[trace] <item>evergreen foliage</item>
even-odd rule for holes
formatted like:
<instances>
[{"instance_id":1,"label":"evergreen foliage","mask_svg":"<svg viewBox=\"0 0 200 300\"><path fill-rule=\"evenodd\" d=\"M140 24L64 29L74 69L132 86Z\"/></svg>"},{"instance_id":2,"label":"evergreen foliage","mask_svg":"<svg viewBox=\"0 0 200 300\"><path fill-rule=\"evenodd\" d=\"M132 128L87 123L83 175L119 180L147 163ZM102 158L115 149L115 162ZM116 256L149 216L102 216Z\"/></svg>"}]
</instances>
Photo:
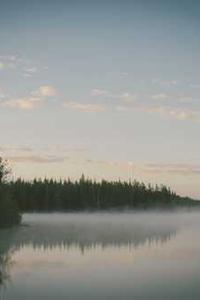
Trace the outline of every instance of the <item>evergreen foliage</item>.
<instances>
[{"instance_id":1,"label":"evergreen foliage","mask_svg":"<svg viewBox=\"0 0 200 300\"><path fill-rule=\"evenodd\" d=\"M7 178L10 172L6 161L3 161L1 157L0 160L0 228L5 227L9 227L15 225L19 223L21 218L19 211L17 207L17 203L15 199L13 197L11 193L10 186L7 181Z\"/></svg>"},{"instance_id":2,"label":"evergreen foliage","mask_svg":"<svg viewBox=\"0 0 200 300\"><path fill-rule=\"evenodd\" d=\"M110 182L103 180L100 182L93 181L82 176L79 181L72 182L70 179L62 181L58 181L51 179L38 180L36 179L30 182L19 179L17 181L9 183L9 189L14 199L16 199L18 205L21 211L69 211L92 210L123 209L137 209L160 208L171 208L179 206L192 206L197 205L200 203L189 198L183 198L177 195L168 188L162 185L153 187L151 184L147 186L143 183L140 183L136 181L128 182L114 181Z\"/></svg>"}]
</instances>

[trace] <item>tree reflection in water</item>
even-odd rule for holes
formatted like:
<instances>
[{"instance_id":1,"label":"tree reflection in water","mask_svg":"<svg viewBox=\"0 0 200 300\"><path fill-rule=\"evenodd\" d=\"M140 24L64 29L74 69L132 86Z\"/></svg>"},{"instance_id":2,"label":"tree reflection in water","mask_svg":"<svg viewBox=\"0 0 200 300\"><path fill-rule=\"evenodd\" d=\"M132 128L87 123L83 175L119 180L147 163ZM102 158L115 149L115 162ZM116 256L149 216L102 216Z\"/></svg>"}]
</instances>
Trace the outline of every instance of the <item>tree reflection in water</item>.
<instances>
[{"instance_id":1,"label":"tree reflection in water","mask_svg":"<svg viewBox=\"0 0 200 300\"><path fill-rule=\"evenodd\" d=\"M163 221L163 217L155 218L152 216L145 217L126 214L120 215L81 214L31 214L25 216L22 226L12 229L0 230L0 290L5 286L9 279L9 270L12 264L12 257L13 253L27 246L31 246L34 249L50 250L54 251L55 247L59 247L67 251L73 247L77 247L82 254L96 247L100 247L105 250L110 247L127 247L133 251L138 247L146 244L157 243L163 244L169 241L176 233L178 229L177 224Z\"/></svg>"},{"instance_id":2,"label":"tree reflection in water","mask_svg":"<svg viewBox=\"0 0 200 300\"><path fill-rule=\"evenodd\" d=\"M15 234L16 229L1 229L0 232L0 297L1 295L1 293L6 287L7 282L10 280L10 276L9 271L12 264L12 258L11 260L13 248L13 243L14 239L13 238Z\"/></svg>"},{"instance_id":3,"label":"tree reflection in water","mask_svg":"<svg viewBox=\"0 0 200 300\"><path fill-rule=\"evenodd\" d=\"M108 214L44 214L29 214L24 219L24 224L16 229L0 231L0 251L6 253L11 250L14 251L23 247L30 245L34 248L47 248L60 247L68 249L75 246L80 249L89 249L98 246L104 249L108 247L121 247L128 246L134 249L147 243L165 243L171 239L176 233L178 228L177 224L173 222L165 222L162 218L150 216L147 217L133 216L129 214L118 214L116 215Z\"/></svg>"},{"instance_id":4,"label":"tree reflection in water","mask_svg":"<svg viewBox=\"0 0 200 300\"><path fill-rule=\"evenodd\" d=\"M4 255L1 254L0 257L0 289L3 284L4 286L5 281L9 278L8 272L8 268L10 261L10 257L7 255L6 254Z\"/></svg>"}]
</instances>

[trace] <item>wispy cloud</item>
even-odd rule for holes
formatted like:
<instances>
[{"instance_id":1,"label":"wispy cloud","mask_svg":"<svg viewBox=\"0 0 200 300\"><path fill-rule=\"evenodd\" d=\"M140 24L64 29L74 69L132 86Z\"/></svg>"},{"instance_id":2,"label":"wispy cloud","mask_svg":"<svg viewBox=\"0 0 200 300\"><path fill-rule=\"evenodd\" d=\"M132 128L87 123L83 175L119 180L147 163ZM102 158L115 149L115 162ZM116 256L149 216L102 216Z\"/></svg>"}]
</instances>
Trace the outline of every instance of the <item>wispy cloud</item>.
<instances>
[{"instance_id":1,"label":"wispy cloud","mask_svg":"<svg viewBox=\"0 0 200 300\"><path fill-rule=\"evenodd\" d=\"M68 158L67 156L60 156L42 155L44 156L38 155L25 155L23 156L8 156L7 158L10 162L15 163L34 163L41 164L58 163L64 162L69 159Z\"/></svg>"},{"instance_id":2,"label":"wispy cloud","mask_svg":"<svg viewBox=\"0 0 200 300\"><path fill-rule=\"evenodd\" d=\"M97 160L87 159L86 162L90 164L94 164L105 165L112 168L112 167L127 170L131 170L134 172L147 174L145 173L158 174L175 174L183 176L188 175L188 176L193 175L200 175L200 164L182 163L140 163L132 161L121 161L101 160Z\"/></svg>"},{"instance_id":3,"label":"wispy cloud","mask_svg":"<svg viewBox=\"0 0 200 300\"><path fill-rule=\"evenodd\" d=\"M57 95L57 89L56 91L55 87L48 85L44 86L42 86L37 90L39 91L37 91L40 96L45 97L52 97Z\"/></svg>"},{"instance_id":4,"label":"wispy cloud","mask_svg":"<svg viewBox=\"0 0 200 300\"><path fill-rule=\"evenodd\" d=\"M119 96L120 99L124 102L128 103L132 103L136 101L137 100L137 96L135 94L131 94L127 92L125 93L124 93L120 95Z\"/></svg>"},{"instance_id":5,"label":"wispy cloud","mask_svg":"<svg viewBox=\"0 0 200 300\"><path fill-rule=\"evenodd\" d=\"M159 114L164 116L168 116L174 119L185 121L183 120L189 120L193 121L198 122L200 121L200 110L196 110L185 108L181 108L166 106L149 106L141 105L143 106L138 106L138 109L149 113L154 113Z\"/></svg>"},{"instance_id":6,"label":"wispy cloud","mask_svg":"<svg viewBox=\"0 0 200 300\"><path fill-rule=\"evenodd\" d=\"M40 86L39 88L35 90L30 92L31 93L29 94L34 96L46 98L56 96L58 94L57 90L54 86L50 85L43 85L45 86Z\"/></svg>"},{"instance_id":7,"label":"wispy cloud","mask_svg":"<svg viewBox=\"0 0 200 300\"><path fill-rule=\"evenodd\" d=\"M92 89L90 93L91 96L98 97L106 97L106 99L113 99L118 100L124 102L130 103L136 101L138 95L127 92L118 93L114 93L110 91L102 89Z\"/></svg>"},{"instance_id":8,"label":"wispy cloud","mask_svg":"<svg viewBox=\"0 0 200 300\"><path fill-rule=\"evenodd\" d=\"M49 156L53 157L57 156L62 157L66 157L66 153L68 156L75 153L82 153L88 150L88 145L82 144L74 144L70 143L68 144L50 144L37 146L33 146L29 144L16 145L10 144L6 144L0 145L0 153L1 151L0 157L2 154L7 157L14 156L18 157L30 155L33 156Z\"/></svg>"},{"instance_id":9,"label":"wispy cloud","mask_svg":"<svg viewBox=\"0 0 200 300\"><path fill-rule=\"evenodd\" d=\"M24 68L23 76L26 77L30 77L36 73L38 72L38 68L34 66L30 67Z\"/></svg>"},{"instance_id":10,"label":"wispy cloud","mask_svg":"<svg viewBox=\"0 0 200 300\"><path fill-rule=\"evenodd\" d=\"M55 148L55 145L51 146L33 147L29 145L1 145L0 148L0 153L7 159L12 163L41 163L39 164L46 163L55 163L64 162L69 159L68 158L68 154L71 152L69 150L67 154L66 147L64 146L65 147L60 146Z\"/></svg>"},{"instance_id":11,"label":"wispy cloud","mask_svg":"<svg viewBox=\"0 0 200 300\"><path fill-rule=\"evenodd\" d=\"M42 86L37 89L37 90L30 92L30 94L28 96L16 98L10 98L9 96L0 103L0 105L4 107L8 107L14 109L28 110L32 110L39 107L46 100L50 97L56 96L57 94L57 90L52 86L47 86L49 85L45 86Z\"/></svg>"},{"instance_id":12,"label":"wispy cloud","mask_svg":"<svg viewBox=\"0 0 200 300\"><path fill-rule=\"evenodd\" d=\"M112 99L119 101L119 103L134 103L137 99L138 101L138 96L135 94L129 92L115 93L110 92L109 94L109 98Z\"/></svg>"},{"instance_id":13,"label":"wispy cloud","mask_svg":"<svg viewBox=\"0 0 200 300\"><path fill-rule=\"evenodd\" d=\"M173 79L169 80L157 79L153 79L152 82L153 84L157 84L167 86L175 86L180 84L180 80Z\"/></svg>"},{"instance_id":14,"label":"wispy cloud","mask_svg":"<svg viewBox=\"0 0 200 300\"><path fill-rule=\"evenodd\" d=\"M90 95L96 97L108 95L109 92L107 90L101 89L93 89L90 91Z\"/></svg>"},{"instance_id":15,"label":"wispy cloud","mask_svg":"<svg viewBox=\"0 0 200 300\"><path fill-rule=\"evenodd\" d=\"M16 54L12 55L0 55L0 71L12 71L14 70L24 77L30 77L36 73L42 70L44 70L47 68L45 67L40 65L42 64L36 63L34 62L29 59L23 57L19 55L14 55Z\"/></svg>"},{"instance_id":16,"label":"wispy cloud","mask_svg":"<svg viewBox=\"0 0 200 300\"><path fill-rule=\"evenodd\" d=\"M23 153L26 152L32 152L33 150L33 148L27 145L0 145L0 151L3 152L14 152L12 151L17 152Z\"/></svg>"},{"instance_id":17,"label":"wispy cloud","mask_svg":"<svg viewBox=\"0 0 200 300\"><path fill-rule=\"evenodd\" d=\"M100 104L85 103L75 102L71 101L73 102L64 102L63 105L66 109L67 108L80 111L85 112L101 112L105 111L105 106Z\"/></svg>"},{"instance_id":18,"label":"wispy cloud","mask_svg":"<svg viewBox=\"0 0 200 300\"><path fill-rule=\"evenodd\" d=\"M75 145L47 145L39 148L28 145L0 145L0 151L4 156L7 159L12 163L33 163L41 164L62 163L67 161L77 163L84 163L97 165L101 165L105 167L119 169L119 170L130 171L136 172L136 174L148 174L146 173L155 174L174 174L184 176L200 175L200 164L191 163L187 162L171 163L167 163L157 162L153 163L132 161L110 160L103 160L99 159L97 160L89 158L86 159L83 157L78 160L73 160L74 152L86 151L86 147Z\"/></svg>"},{"instance_id":19,"label":"wispy cloud","mask_svg":"<svg viewBox=\"0 0 200 300\"><path fill-rule=\"evenodd\" d=\"M158 173L167 173L181 175L200 175L200 165L198 164L181 163L177 164L168 163L170 164L162 163L164 164L156 163L152 164L151 162L151 164L147 164L144 166L144 170L149 172Z\"/></svg>"},{"instance_id":20,"label":"wispy cloud","mask_svg":"<svg viewBox=\"0 0 200 300\"><path fill-rule=\"evenodd\" d=\"M188 95L176 94L177 95L172 94L160 93L158 94L153 95L150 97L154 100L169 100L183 102L188 102L193 100L193 97Z\"/></svg>"},{"instance_id":21,"label":"wispy cloud","mask_svg":"<svg viewBox=\"0 0 200 300\"><path fill-rule=\"evenodd\" d=\"M15 109L15 108L23 110L30 110L34 109L40 105L42 101L41 98L33 97L24 97L26 98L13 99L5 101L2 104L2 106L11 108Z\"/></svg>"},{"instance_id":22,"label":"wispy cloud","mask_svg":"<svg viewBox=\"0 0 200 300\"><path fill-rule=\"evenodd\" d=\"M200 122L200 109L194 107L190 104L194 103L193 99L197 103L196 99L192 96L179 93L175 94L168 94L163 92L149 96L147 95L142 96L128 92L120 93L112 93L107 90L106 97L117 101L110 103L110 108L114 108L117 112L127 112L131 110L135 110L142 111L148 113L154 114L158 114L164 117L172 118L180 121L189 120L195 122ZM73 103L71 103L72 106L77 106ZM174 81L173 84L177 84Z\"/></svg>"},{"instance_id":23,"label":"wispy cloud","mask_svg":"<svg viewBox=\"0 0 200 300\"><path fill-rule=\"evenodd\" d=\"M152 95L151 98L155 100L165 100L169 99L169 95L168 95L164 93L160 93L158 94Z\"/></svg>"},{"instance_id":24,"label":"wispy cloud","mask_svg":"<svg viewBox=\"0 0 200 300\"><path fill-rule=\"evenodd\" d=\"M200 109L187 104L193 103L190 101L197 100L190 96L186 95L170 95L163 93L153 95L149 97L145 97L134 95L128 93L124 93L116 97L122 101L117 103L114 107L116 111L121 112L127 112L131 110L136 110L148 113L154 114L158 114L162 116L169 117L181 121L188 120L196 122L200 122Z\"/></svg>"},{"instance_id":25,"label":"wispy cloud","mask_svg":"<svg viewBox=\"0 0 200 300\"><path fill-rule=\"evenodd\" d=\"M16 68L17 66L18 65L22 63L22 58L21 60L18 56L14 55L0 55L0 68L1 70L12 69Z\"/></svg>"}]
</instances>

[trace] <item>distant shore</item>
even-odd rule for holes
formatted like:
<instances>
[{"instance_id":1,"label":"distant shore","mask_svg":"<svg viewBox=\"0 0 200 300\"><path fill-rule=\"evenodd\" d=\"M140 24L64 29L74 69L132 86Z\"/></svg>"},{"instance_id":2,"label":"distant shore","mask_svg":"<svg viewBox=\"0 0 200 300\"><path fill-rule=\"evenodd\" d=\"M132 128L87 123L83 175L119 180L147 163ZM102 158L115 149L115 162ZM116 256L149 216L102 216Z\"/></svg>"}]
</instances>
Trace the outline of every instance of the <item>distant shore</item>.
<instances>
[{"instance_id":1,"label":"distant shore","mask_svg":"<svg viewBox=\"0 0 200 300\"><path fill-rule=\"evenodd\" d=\"M118 211L129 210L141 210L162 209L169 210L184 207L200 207L200 202L187 197L181 197L175 193L169 188L163 185L159 186L146 185L137 181L130 182L114 181L109 181L103 180L99 182L87 179L83 176L78 180L73 182L70 179L57 181L52 179L43 179L45 180L35 179L32 181L25 181L21 179L1 184L0 189L0 216L0 227L11 226L20 223L20 213L33 211L42 212L51 212L58 211L62 212L73 211L107 211L114 210Z\"/></svg>"}]
</instances>

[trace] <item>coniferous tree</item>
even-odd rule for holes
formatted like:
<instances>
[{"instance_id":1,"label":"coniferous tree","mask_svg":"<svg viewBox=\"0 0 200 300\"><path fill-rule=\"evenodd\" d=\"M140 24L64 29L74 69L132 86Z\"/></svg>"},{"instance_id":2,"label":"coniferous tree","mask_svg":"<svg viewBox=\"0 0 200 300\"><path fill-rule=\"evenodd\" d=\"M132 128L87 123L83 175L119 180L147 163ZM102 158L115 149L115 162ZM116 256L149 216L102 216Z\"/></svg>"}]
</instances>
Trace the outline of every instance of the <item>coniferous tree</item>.
<instances>
[{"instance_id":1,"label":"coniferous tree","mask_svg":"<svg viewBox=\"0 0 200 300\"><path fill-rule=\"evenodd\" d=\"M9 183L7 182L8 176L10 173L7 162L0 158L0 228L3 227L8 227L16 224L19 223L20 219L20 215L17 206L17 202L13 198L10 189Z\"/></svg>"}]
</instances>

